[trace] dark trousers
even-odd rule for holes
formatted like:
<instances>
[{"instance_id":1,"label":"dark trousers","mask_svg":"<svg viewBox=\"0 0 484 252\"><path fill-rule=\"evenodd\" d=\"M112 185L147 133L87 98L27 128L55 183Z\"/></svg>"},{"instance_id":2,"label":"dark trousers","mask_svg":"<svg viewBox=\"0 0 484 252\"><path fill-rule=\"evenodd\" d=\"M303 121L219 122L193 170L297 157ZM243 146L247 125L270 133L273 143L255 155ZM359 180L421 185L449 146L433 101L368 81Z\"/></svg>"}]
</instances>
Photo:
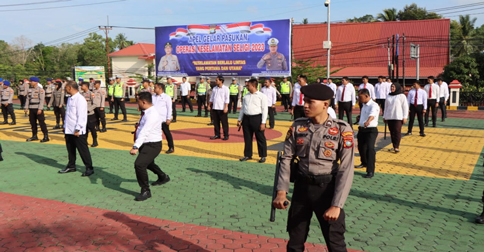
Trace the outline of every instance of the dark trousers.
<instances>
[{"instance_id":1,"label":"dark trousers","mask_svg":"<svg viewBox=\"0 0 484 252\"><path fill-rule=\"evenodd\" d=\"M292 109L292 105L290 99L290 95L288 94L282 94L281 97L281 102L284 107L284 110Z\"/></svg>"},{"instance_id":2,"label":"dark trousers","mask_svg":"<svg viewBox=\"0 0 484 252\"><path fill-rule=\"evenodd\" d=\"M419 125L420 130L420 134L424 134L424 130L423 111L423 105L413 106L415 105L411 104L409 106L410 115L409 113L409 121L408 132L412 134L412 130L415 118L415 114L417 114Z\"/></svg>"},{"instance_id":3,"label":"dark trousers","mask_svg":"<svg viewBox=\"0 0 484 252\"><path fill-rule=\"evenodd\" d=\"M347 117L347 122L351 125L353 125L352 120L352 102L338 102L338 116L340 120L342 120L344 115L345 112Z\"/></svg>"},{"instance_id":4,"label":"dark trousers","mask_svg":"<svg viewBox=\"0 0 484 252\"><path fill-rule=\"evenodd\" d=\"M386 99L376 99L377 104L380 106L382 115L384 114L385 107L385 103Z\"/></svg>"},{"instance_id":5,"label":"dark trousers","mask_svg":"<svg viewBox=\"0 0 484 252\"><path fill-rule=\"evenodd\" d=\"M65 110L64 106L63 106L59 108L58 106L54 106L54 112L56 119L56 125L59 125L60 123L61 118L62 119L62 123L64 126L65 114Z\"/></svg>"},{"instance_id":6,"label":"dark trousers","mask_svg":"<svg viewBox=\"0 0 484 252\"><path fill-rule=\"evenodd\" d=\"M190 98L189 100L189 96L181 96L182 104L182 111L185 112L186 104L188 104L188 106L191 112L193 112L193 108Z\"/></svg>"},{"instance_id":7,"label":"dark trousers","mask_svg":"<svg viewBox=\"0 0 484 252\"><path fill-rule=\"evenodd\" d=\"M108 113L113 113L113 111L114 101L111 101L112 97L113 96L107 96L107 99L109 104L109 108L110 112Z\"/></svg>"},{"instance_id":8,"label":"dark trousers","mask_svg":"<svg viewBox=\"0 0 484 252\"><path fill-rule=\"evenodd\" d=\"M212 108L211 113L213 115L214 129L215 136L220 136L220 124L222 124L223 131L224 137L228 137L229 136L228 119L228 113L224 113L224 111L222 110L213 110Z\"/></svg>"},{"instance_id":9,"label":"dark trousers","mask_svg":"<svg viewBox=\"0 0 484 252\"><path fill-rule=\"evenodd\" d=\"M87 134L81 135L78 138L74 135L66 134L65 137L66 142L66 146L68 153L68 161L67 168L76 168L76 148L87 170L91 170L93 169L91 156L89 150L87 142Z\"/></svg>"},{"instance_id":10,"label":"dark trousers","mask_svg":"<svg viewBox=\"0 0 484 252\"><path fill-rule=\"evenodd\" d=\"M430 99L428 100L427 101L427 111L425 114L425 124L428 125L429 121L429 113L431 110L433 126L435 127L436 125L437 116L436 99Z\"/></svg>"},{"instance_id":11,"label":"dark trousers","mask_svg":"<svg viewBox=\"0 0 484 252\"><path fill-rule=\"evenodd\" d=\"M330 106L335 110L336 110L335 107L335 98L333 98L335 97L331 98Z\"/></svg>"},{"instance_id":12,"label":"dark trousers","mask_svg":"<svg viewBox=\"0 0 484 252\"><path fill-rule=\"evenodd\" d=\"M19 95L18 97L20 101L21 107L21 109L24 109L26 101L26 96L24 95Z\"/></svg>"},{"instance_id":13,"label":"dark trousers","mask_svg":"<svg viewBox=\"0 0 484 252\"><path fill-rule=\"evenodd\" d=\"M205 117L209 116L208 115L208 111L206 101L206 95L199 95L197 96L198 112L198 116L201 116L202 106L204 106L205 110Z\"/></svg>"},{"instance_id":14,"label":"dark trousers","mask_svg":"<svg viewBox=\"0 0 484 252\"><path fill-rule=\"evenodd\" d=\"M93 141L97 141L97 130L96 132L97 119L95 114L91 114L93 115L88 115L87 124L87 130L86 137L89 132L90 132L92 136Z\"/></svg>"},{"instance_id":15,"label":"dark trousers","mask_svg":"<svg viewBox=\"0 0 484 252\"><path fill-rule=\"evenodd\" d=\"M104 106L102 111L101 108L97 107L99 108L95 108L96 122L97 127L99 128L99 124L101 124L103 129L107 128L106 127L106 123L105 114Z\"/></svg>"},{"instance_id":16,"label":"dark trousers","mask_svg":"<svg viewBox=\"0 0 484 252\"><path fill-rule=\"evenodd\" d=\"M443 97L441 97L439 101L439 107L441 111L442 115L442 120L443 122L446 117L447 119L447 114L446 107L445 98Z\"/></svg>"},{"instance_id":17,"label":"dark trousers","mask_svg":"<svg viewBox=\"0 0 484 252\"><path fill-rule=\"evenodd\" d=\"M393 146L393 148L398 149L399 149L399 147L401 139L401 129L403 125L403 121L401 120L387 120L388 126L390 133L391 139Z\"/></svg>"},{"instance_id":18,"label":"dark trousers","mask_svg":"<svg viewBox=\"0 0 484 252\"><path fill-rule=\"evenodd\" d=\"M174 144L172 135L168 125L164 122L162 124L162 128L163 134L165 135L166 141L167 139L169 149L174 149Z\"/></svg>"},{"instance_id":19,"label":"dark trousers","mask_svg":"<svg viewBox=\"0 0 484 252\"><path fill-rule=\"evenodd\" d=\"M244 149L244 157L252 157L253 150L252 146L253 138L254 133L256 138L257 144L259 157L267 157L267 144L265 136L265 131L260 131L260 127L262 123L262 115L261 114L257 115L248 116L244 114L242 123L244 139L245 144Z\"/></svg>"},{"instance_id":20,"label":"dark trousers","mask_svg":"<svg viewBox=\"0 0 484 252\"><path fill-rule=\"evenodd\" d=\"M134 164L137 180L139 185L143 191L149 190L149 183L148 178L147 169L158 175L159 178L162 178L167 175L161 170L159 166L154 163L155 159L161 151L162 147L161 141L159 142L155 142L145 143L140 147L138 155Z\"/></svg>"},{"instance_id":21,"label":"dark trousers","mask_svg":"<svg viewBox=\"0 0 484 252\"><path fill-rule=\"evenodd\" d=\"M29 109L29 121L31 125L32 133L33 136L36 136L38 131L37 126L37 120L39 124L42 132L43 132L45 138L46 137L48 136L48 132L47 127L45 123L45 120L44 111L42 110L40 115L37 115L38 109Z\"/></svg>"},{"instance_id":22,"label":"dark trousers","mask_svg":"<svg viewBox=\"0 0 484 252\"><path fill-rule=\"evenodd\" d=\"M268 112L269 126L270 128L274 128L275 123L274 116L275 108L271 107L268 107Z\"/></svg>"},{"instance_id":23,"label":"dark trousers","mask_svg":"<svg viewBox=\"0 0 484 252\"><path fill-rule=\"evenodd\" d=\"M3 104L1 104L1 109L3 116L5 122L8 122L8 115L10 115L12 119L13 122L16 122L16 119L14 111L13 106L10 102L7 107Z\"/></svg>"},{"instance_id":24,"label":"dark trousers","mask_svg":"<svg viewBox=\"0 0 484 252\"><path fill-rule=\"evenodd\" d=\"M293 113L294 120L295 120L299 118L305 117L304 107L302 106L297 106L297 104L294 108L294 115Z\"/></svg>"},{"instance_id":25,"label":"dark trousers","mask_svg":"<svg viewBox=\"0 0 484 252\"><path fill-rule=\"evenodd\" d=\"M121 101L122 98L114 98L114 102L115 112L114 111L115 117L113 118L118 118L119 109L120 107L123 115L123 119L126 119L127 117L125 105L125 101Z\"/></svg>"},{"instance_id":26,"label":"dark trousers","mask_svg":"<svg viewBox=\"0 0 484 252\"><path fill-rule=\"evenodd\" d=\"M313 212L315 213L320 225L329 252L347 252L344 234L346 229L345 226L345 212L341 208L340 215L336 221L327 221L323 218L325 211L331 207L332 200L334 195L335 184L334 179L331 182L318 185L312 185L298 181L295 182L293 195L288 218L287 230L289 234L289 240L287 246L287 252L303 252L305 248L304 244L307 238Z\"/></svg>"},{"instance_id":27,"label":"dark trousers","mask_svg":"<svg viewBox=\"0 0 484 252\"><path fill-rule=\"evenodd\" d=\"M376 155L375 146L376 140L378 133L378 128L374 127L367 128L359 127L357 138L358 140L358 147L360 158L362 164L367 167L367 173L374 173L375 169L375 163Z\"/></svg>"},{"instance_id":28,"label":"dark trousers","mask_svg":"<svg viewBox=\"0 0 484 252\"><path fill-rule=\"evenodd\" d=\"M49 97L45 96L45 101L46 105L48 105L52 97Z\"/></svg>"},{"instance_id":29,"label":"dark trousers","mask_svg":"<svg viewBox=\"0 0 484 252\"><path fill-rule=\"evenodd\" d=\"M237 111L238 95L230 95L230 100L228 106L228 112L229 114L232 110L233 111L234 115Z\"/></svg>"},{"instance_id":30,"label":"dark trousers","mask_svg":"<svg viewBox=\"0 0 484 252\"><path fill-rule=\"evenodd\" d=\"M172 103L172 116L174 121L176 121L177 114L176 107L176 101Z\"/></svg>"},{"instance_id":31,"label":"dark trousers","mask_svg":"<svg viewBox=\"0 0 484 252\"><path fill-rule=\"evenodd\" d=\"M214 123L214 115L213 108L213 104L208 106L210 106L210 117L211 123Z\"/></svg>"}]
</instances>

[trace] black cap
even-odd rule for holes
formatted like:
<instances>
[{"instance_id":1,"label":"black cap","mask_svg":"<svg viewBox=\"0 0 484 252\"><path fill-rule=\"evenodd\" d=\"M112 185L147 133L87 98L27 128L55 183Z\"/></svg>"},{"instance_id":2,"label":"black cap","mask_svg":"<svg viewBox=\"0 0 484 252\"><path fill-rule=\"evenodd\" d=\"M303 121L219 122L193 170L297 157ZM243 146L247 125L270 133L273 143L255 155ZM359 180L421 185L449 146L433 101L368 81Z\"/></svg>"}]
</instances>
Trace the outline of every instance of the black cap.
<instances>
[{"instance_id":1,"label":"black cap","mask_svg":"<svg viewBox=\"0 0 484 252\"><path fill-rule=\"evenodd\" d=\"M317 83L309 85L308 85L301 87L301 91L304 95L306 97L317 100L330 100L334 95L334 93L331 88L328 87L328 86Z\"/></svg>"}]
</instances>

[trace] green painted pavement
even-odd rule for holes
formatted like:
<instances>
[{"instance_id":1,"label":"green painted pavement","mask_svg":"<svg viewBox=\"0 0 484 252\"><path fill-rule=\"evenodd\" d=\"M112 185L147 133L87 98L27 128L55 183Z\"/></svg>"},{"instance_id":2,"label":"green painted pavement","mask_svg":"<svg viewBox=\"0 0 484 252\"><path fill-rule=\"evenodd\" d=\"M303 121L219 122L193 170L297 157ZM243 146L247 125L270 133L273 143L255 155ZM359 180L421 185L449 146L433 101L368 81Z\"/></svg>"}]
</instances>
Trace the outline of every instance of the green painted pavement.
<instances>
[{"instance_id":1,"label":"green painted pavement","mask_svg":"<svg viewBox=\"0 0 484 252\"><path fill-rule=\"evenodd\" d=\"M275 224L268 221L272 189L274 167L271 165L171 155L160 155L156 161L173 180L164 186L152 188L153 198L145 202L136 202L132 200L139 191L134 172L133 163L135 158L126 151L102 149L91 149L96 173L88 178L81 177L79 172L84 170L78 157L78 172L64 175L56 173L66 165L66 148L61 145L2 141L6 160L0 163L2 175L0 179L0 191L48 199L169 220L281 238L287 238L285 227L288 212L278 211ZM356 172L353 188L345 207L347 215L347 244L351 248L369 251L473 251L484 246L484 227L472 223L477 213L483 209L480 200L484 186L484 178L481 157L476 165L473 175L469 181L386 174L378 174L372 179L363 179L361 170ZM316 221L313 217L308 243L324 243ZM157 179L150 172L151 180Z\"/></svg>"}]
</instances>

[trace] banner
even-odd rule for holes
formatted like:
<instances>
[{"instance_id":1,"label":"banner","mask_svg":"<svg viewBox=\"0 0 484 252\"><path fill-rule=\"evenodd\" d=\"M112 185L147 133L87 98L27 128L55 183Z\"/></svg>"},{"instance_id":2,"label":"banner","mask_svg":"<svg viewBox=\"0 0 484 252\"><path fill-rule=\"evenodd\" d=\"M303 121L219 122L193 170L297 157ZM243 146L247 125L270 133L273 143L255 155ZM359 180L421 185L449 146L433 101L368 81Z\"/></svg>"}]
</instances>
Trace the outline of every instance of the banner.
<instances>
[{"instance_id":1,"label":"banner","mask_svg":"<svg viewBox=\"0 0 484 252\"><path fill-rule=\"evenodd\" d=\"M78 82L80 78L88 82L89 78L93 78L95 80L100 80L101 82L101 87L105 87L105 75L104 66L76 66L74 72L74 78L76 82Z\"/></svg>"},{"instance_id":2,"label":"banner","mask_svg":"<svg viewBox=\"0 0 484 252\"><path fill-rule=\"evenodd\" d=\"M156 42L156 62L157 76L214 76L218 75L229 76L279 76L290 75L291 71L291 23L289 19L269 21L245 22L226 24L198 25L155 27Z\"/></svg>"}]
</instances>

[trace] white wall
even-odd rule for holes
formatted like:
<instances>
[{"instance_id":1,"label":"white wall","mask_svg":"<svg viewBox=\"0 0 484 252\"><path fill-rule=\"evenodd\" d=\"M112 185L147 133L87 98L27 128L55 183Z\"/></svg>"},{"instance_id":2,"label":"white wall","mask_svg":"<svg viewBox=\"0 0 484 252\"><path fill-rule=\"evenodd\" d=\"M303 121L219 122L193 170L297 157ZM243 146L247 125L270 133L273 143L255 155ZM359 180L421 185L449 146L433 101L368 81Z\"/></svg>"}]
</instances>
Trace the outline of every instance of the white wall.
<instances>
[{"instance_id":1,"label":"white wall","mask_svg":"<svg viewBox=\"0 0 484 252\"><path fill-rule=\"evenodd\" d=\"M139 74L143 76L143 77L148 76L148 71L147 67L149 63L154 63L154 60L137 59L140 56L115 56L111 57L112 63L112 70L113 76L121 76L123 80L127 80L130 76L134 76L135 74Z\"/></svg>"}]
</instances>

